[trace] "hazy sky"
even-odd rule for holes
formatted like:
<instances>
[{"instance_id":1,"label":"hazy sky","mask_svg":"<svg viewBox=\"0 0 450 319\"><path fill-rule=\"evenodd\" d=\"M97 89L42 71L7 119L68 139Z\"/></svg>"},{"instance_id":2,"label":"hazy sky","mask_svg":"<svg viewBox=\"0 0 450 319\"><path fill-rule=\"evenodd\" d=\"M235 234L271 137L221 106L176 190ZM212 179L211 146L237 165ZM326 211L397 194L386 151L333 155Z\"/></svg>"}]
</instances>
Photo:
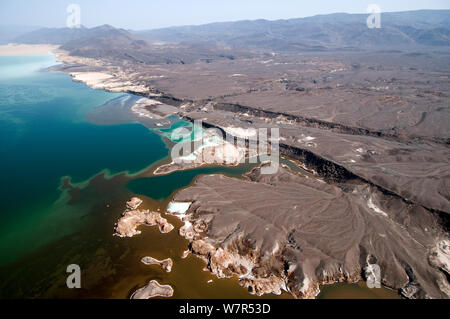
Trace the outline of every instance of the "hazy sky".
<instances>
[{"instance_id":1,"label":"hazy sky","mask_svg":"<svg viewBox=\"0 0 450 319\"><path fill-rule=\"evenodd\" d=\"M57 27L65 26L68 15L66 11L68 5L73 3L81 5L81 24L90 27L105 24L110 24L117 27L139 30L179 25L200 24L219 21L231 21L247 19L286 19L338 12L357 13L365 13L368 5L374 3L378 5L384 11L402 11L424 9L450 9L450 0L429 0L425 1L409 0L282 0L140 0L0 0L0 25L19 25Z\"/></svg>"}]
</instances>

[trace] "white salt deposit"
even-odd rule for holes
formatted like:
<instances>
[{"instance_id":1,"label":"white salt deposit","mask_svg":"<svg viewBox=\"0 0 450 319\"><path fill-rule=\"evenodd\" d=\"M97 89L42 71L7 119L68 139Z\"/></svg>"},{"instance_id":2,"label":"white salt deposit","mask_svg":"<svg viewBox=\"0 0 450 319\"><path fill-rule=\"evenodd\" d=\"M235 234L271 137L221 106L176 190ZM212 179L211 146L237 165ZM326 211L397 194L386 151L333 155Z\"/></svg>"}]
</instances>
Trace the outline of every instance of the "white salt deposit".
<instances>
[{"instance_id":1,"label":"white salt deposit","mask_svg":"<svg viewBox=\"0 0 450 319\"><path fill-rule=\"evenodd\" d=\"M174 214L181 215L185 215L186 212L189 208L191 204L191 202L170 202L167 208L167 212Z\"/></svg>"}]
</instances>

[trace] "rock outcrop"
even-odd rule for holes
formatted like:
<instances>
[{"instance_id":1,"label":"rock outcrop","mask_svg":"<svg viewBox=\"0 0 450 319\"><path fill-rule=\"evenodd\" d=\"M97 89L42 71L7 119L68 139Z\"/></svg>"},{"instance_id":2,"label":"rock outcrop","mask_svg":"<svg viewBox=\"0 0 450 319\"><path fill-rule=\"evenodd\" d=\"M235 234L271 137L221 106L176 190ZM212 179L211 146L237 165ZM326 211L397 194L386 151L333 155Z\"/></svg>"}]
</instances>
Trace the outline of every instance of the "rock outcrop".
<instances>
[{"instance_id":1,"label":"rock outcrop","mask_svg":"<svg viewBox=\"0 0 450 319\"><path fill-rule=\"evenodd\" d=\"M168 164L162 165L153 172L158 175L164 174L168 174L174 171L191 169L205 165L214 165L235 166L244 161L244 160L248 155L245 148L233 144L223 139L223 136L213 129L203 131L201 138L199 140L193 141L194 146L193 151L186 155L182 154L179 154L178 150L182 153L186 150L191 151L191 141L181 143L172 152L172 162Z\"/></svg>"},{"instance_id":2,"label":"rock outcrop","mask_svg":"<svg viewBox=\"0 0 450 319\"><path fill-rule=\"evenodd\" d=\"M146 256L141 259L141 262L145 264L146 265L154 265L152 264L158 265L164 270L167 272L171 272L173 265L173 261L169 258L167 258L163 260L159 260L152 257Z\"/></svg>"},{"instance_id":3,"label":"rock outcrop","mask_svg":"<svg viewBox=\"0 0 450 319\"><path fill-rule=\"evenodd\" d=\"M140 198L136 197L132 197L126 204L126 208L130 210L135 210L142 204L142 200Z\"/></svg>"},{"instance_id":4,"label":"rock outcrop","mask_svg":"<svg viewBox=\"0 0 450 319\"><path fill-rule=\"evenodd\" d=\"M142 232L136 229L139 225L153 226L157 225L162 233L167 233L171 231L174 227L165 218L161 217L160 213L152 212L148 210L133 209L131 208L137 207L143 202L138 198L134 197L129 201L127 203L127 208L124 212L121 217L116 224L114 228L114 235L121 237L132 237L141 233Z\"/></svg>"}]
</instances>

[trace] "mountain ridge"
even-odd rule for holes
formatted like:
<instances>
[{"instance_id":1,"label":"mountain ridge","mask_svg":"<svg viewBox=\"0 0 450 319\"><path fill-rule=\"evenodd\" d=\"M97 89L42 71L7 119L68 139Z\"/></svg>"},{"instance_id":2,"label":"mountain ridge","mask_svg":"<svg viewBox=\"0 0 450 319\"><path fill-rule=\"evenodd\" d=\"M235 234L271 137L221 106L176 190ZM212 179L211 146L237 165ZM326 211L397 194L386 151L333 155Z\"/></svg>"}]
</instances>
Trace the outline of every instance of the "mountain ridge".
<instances>
[{"instance_id":1,"label":"mountain ridge","mask_svg":"<svg viewBox=\"0 0 450 319\"><path fill-rule=\"evenodd\" d=\"M220 22L195 26L183 26L133 32L152 41L185 42L196 42L221 41L229 45L240 46L247 44L251 46L276 49L280 41L290 49L296 49L300 46L315 47L339 48L353 46L370 48L374 46L381 47L419 45L445 46L450 44L450 10L422 10L381 14L381 29L368 29L366 22L370 14L355 14L339 13L302 18L274 20L245 20L233 22ZM271 42L274 37L279 41ZM405 33L406 28L409 32Z\"/></svg>"},{"instance_id":2,"label":"mountain ridge","mask_svg":"<svg viewBox=\"0 0 450 319\"><path fill-rule=\"evenodd\" d=\"M195 26L184 26L140 31L126 30L107 25L90 28L83 27L74 29L64 28L44 28L20 35L14 39L18 43L37 44L41 43L62 45L62 48L76 55L94 57L100 57L105 54L117 56L132 55L139 61L149 61L149 54L154 54L155 47L159 53L158 43L165 43L167 49L172 44L177 45L177 49L190 50L194 47L195 54L199 53L200 48L217 52L217 48L229 48L229 50L275 52L316 52L342 50L390 50L397 49L414 50L427 47L450 47L450 10L421 10L395 13L382 13L381 18L381 28L369 29L366 22L369 14L355 14L339 13L302 18L269 21L264 19L229 22L218 22ZM184 58L175 57L168 62L178 61L183 64ZM222 52L218 55L230 55L230 52ZM165 60L162 55L157 61Z\"/></svg>"}]
</instances>

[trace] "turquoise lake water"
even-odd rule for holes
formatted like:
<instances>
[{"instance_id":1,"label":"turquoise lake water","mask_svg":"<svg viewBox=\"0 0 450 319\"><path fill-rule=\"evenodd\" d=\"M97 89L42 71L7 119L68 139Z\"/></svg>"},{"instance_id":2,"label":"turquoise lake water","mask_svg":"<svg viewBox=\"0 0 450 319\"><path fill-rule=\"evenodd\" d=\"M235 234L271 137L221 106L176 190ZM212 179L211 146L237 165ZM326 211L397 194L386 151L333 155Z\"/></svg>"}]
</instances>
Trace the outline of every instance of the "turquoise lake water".
<instances>
[{"instance_id":1,"label":"turquoise lake water","mask_svg":"<svg viewBox=\"0 0 450 319\"><path fill-rule=\"evenodd\" d=\"M0 56L0 168L1 172L0 189L4 208L1 213L0 234L0 264L5 264L43 244L73 231L76 226L67 207L57 200L62 194L59 188L63 176L70 176L72 183L82 182L106 169L112 174L124 171L135 173L167 155L168 150L158 134L137 123L104 126L91 124L85 120L85 114L94 108L122 95L92 89L83 84L73 82L68 74L45 72L44 68L55 64L55 58L49 54L39 56Z\"/></svg>"}]
</instances>

